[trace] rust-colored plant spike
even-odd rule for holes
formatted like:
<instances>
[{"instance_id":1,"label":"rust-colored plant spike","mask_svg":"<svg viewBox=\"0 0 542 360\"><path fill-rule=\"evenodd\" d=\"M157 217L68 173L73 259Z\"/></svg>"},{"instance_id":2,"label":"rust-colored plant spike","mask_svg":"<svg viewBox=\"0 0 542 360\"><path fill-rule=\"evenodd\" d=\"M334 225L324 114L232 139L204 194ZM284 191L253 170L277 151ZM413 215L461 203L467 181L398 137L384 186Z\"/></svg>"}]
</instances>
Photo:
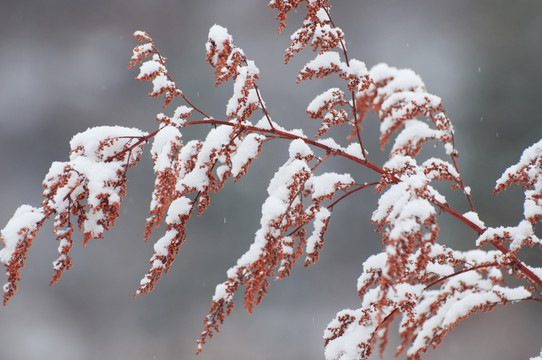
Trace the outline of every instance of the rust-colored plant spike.
<instances>
[{"instance_id":1,"label":"rust-colored plant spike","mask_svg":"<svg viewBox=\"0 0 542 360\"><path fill-rule=\"evenodd\" d=\"M169 114L156 114L157 129L149 133L138 129L115 126L94 127L72 137L68 161L53 163L43 182L43 199L40 208L22 205L1 232L0 260L6 267L7 281L4 287L4 305L14 294L31 244L46 219L53 219L59 255L53 266L52 286L72 264L70 255L76 223L83 236L83 243L104 237L104 232L115 225L126 189L129 169L138 164L144 147L149 142L156 178L144 235L146 241L164 221L165 233L155 242L148 272L143 276L135 295L151 292L164 272L168 271L187 236L185 226L194 213L201 215L210 204L211 194L220 191L229 179L240 180L263 149L265 143L277 138L289 140L288 156L270 181L259 225L251 246L226 273L226 280L217 286L196 347L198 354L232 312L236 294L244 289L244 306L250 313L267 293L270 281L288 276L301 257L306 267L318 261L333 210L345 199L369 187L381 195L371 219L382 238L383 250L365 260L356 286L361 301L360 308L340 310L324 332L325 359L350 360L368 358L376 348L383 353L393 320L400 317L398 354L405 354L407 359L418 359L431 346L436 348L460 321L479 311L490 311L500 304L528 300L542 302L542 268L526 264L518 256L520 249L542 245L534 230L542 215L542 140L525 150L518 163L508 168L497 182L495 195L512 184L522 185L525 195L523 219L515 226L486 227L477 213L458 166L452 123L446 114L440 98L428 92L421 78L410 69L400 69L379 63L368 70L362 61L350 58L345 46L345 34L330 17L330 0L271 0L268 6L278 11L279 32L285 29L288 13L305 5L306 15L302 25L291 37L292 42L285 52L286 62L307 46L316 54L299 72L297 83L335 75L344 81L343 87L333 87L314 97L306 109L308 121L320 121L320 129L311 137L298 130L286 130L273 120L257 84L260 70L233 41L226 28L215 24L210 29L205 58L214 70L217 86L233 80L233 94L227 104L225 119L215 119L189 100L168 73L166 61L147 32L137 31L133 35L141 43L135 47L129 67L140 66L136 80L152 82L150 97L163 97L165 110L177 97L185 101ZM460 251L438 244L440 214L450 214L478 234L471 250ZM391 142L388 160L379 166L371 161L362 143L362 124L369 110L379 118L381 149ZM320 165L339 156L378 175L379 181L367 183L350 175L321 171ZM454 194L464 195L466 212L455 210L434 186L435 181L448 183ZM333 126L347 126L352 130L346 146L324 136ZM203 139L182 140L183 127L211 124L207 134ZM426 142L442 146L448 159L418 157ZM520 280L508 286L503 271Z\"/></svg>"}]
</instances>

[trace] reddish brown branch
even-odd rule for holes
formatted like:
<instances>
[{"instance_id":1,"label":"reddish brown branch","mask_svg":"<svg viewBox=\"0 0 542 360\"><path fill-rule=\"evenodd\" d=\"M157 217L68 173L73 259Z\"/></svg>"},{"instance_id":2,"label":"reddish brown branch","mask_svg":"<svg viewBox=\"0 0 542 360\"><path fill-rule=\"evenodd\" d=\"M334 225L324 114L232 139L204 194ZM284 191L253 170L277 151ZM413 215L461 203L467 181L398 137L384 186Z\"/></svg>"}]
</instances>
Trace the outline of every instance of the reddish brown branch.
<instances>
[{"instance_id":1,"label":"reddish brown branch","mask_svg":"<svg viewBox=\"0 0 542 360\"><path fill-rule=\"evenodd\" d=\"M254 83L254 88L256 92L258 99L259 102L263 112L266 117L269 124L272 129L274 129L274 126L270 118L268 111L265 106L262 100L258 86Z\"/></svg>"},{"instance_id":2,"label":"reddish brown branch","mask_svg":"<svg viewBox=\"0 0 542 360\"><path fill-rule=\"evenodd\" d=\"M356 192L371 186L375 186L379 184L379 182L374 182L372 183L366 183L368 184L361 185L357 188L353 190L349 191L343 195L338 199L327 207L330 210L332 210L334 206L345 198Z\"/></svg>"},{"instance_id":3,"label":"reddish brown branch","mask_svg":"<svg viewBox=\"0 0 542 360\"><path fill-rule=\"evenodd\" d=\"M480 236L486 229L483 229L450 207L446 204L443 204L435 200L430 201L438 207L443 211L453 216L467 225L477 232ZM529 278L532 282L541 287L542 287L542 280L522 263L515 255L510 255L510 258L513 263L518 266L519 270ZM509 255L509 250L499 243L491 239L490 243L505 255Z\"/></svg>"},{"instance_id":4,"label":"reddish brown branch","mask_svg":"<svg viewBox=\"0 0 542 360\"><path fill-rule=\"evenodd\" d=\"M386 171L370 161L356 157L340 150L334 149L317 141L274 128L268 129L252 126L246 126L242 125L240 129L250 132L256 132L273 135L276 137L291 140L299 139L303 141L307 144L321 149L329 153L346 158L366 167L382 175L388 175ZM481 235L485 229L483 229L449 206L432 199L431 202L445 212L451 215L468 226ZM534 283L542 288L542 280L530 270L518 259L514 255L510 256L512 262L518 266L519 270L523 273ZM134 145L124 149L120 152L107 158L106 162L112 161L115 158L120 156L147 141L158 133L161 128L141 138ZM185 126L201 124L235 126L236 124L227 121L212 119L193 121L186 122ZM509 250L494 240L489 242L505 255L509 254ZM394 176L390 179L392 183L398 183L402 180Z\"/></svg>"},{"instance_id":5,"label":"reddish brown branch","mask_svg":"<svg viewBox=\"0 0 542 360\"><path fill-rule=\"evenodd\" d=\"M451 274L438 279L427 285L424 289L427 290L432 287L440 283L460 274L479 269L489 267L494 267L498 265L497 263L493 263L489 264L484 264L460 270Z\"/></svg>"},{"instance_id":6,"label":"reddish brown branch","mask_svg":"<svg viewBox=\"0 0 542 360\"><path fill-rule=\"evenodd\" d=\"M127 152L130 152L138 146L145 142L146 142L151 138L155 136L158 132L162 130L162 128L160 128L155 131L145 136L139 138L139 140L131 146L123 149L123 150L115 154L110 156L106 159L105 158L105 162L110 162L119 157L123 155Z\"/></svg>"},{"instance_id":7,"label":"reddish brown branch","mask_svg":"<svg viewBox=\"0 0 542 360\"><path fill-rule=\"evenodd\" d=\"M206 118L211 118L211 117L194 105L190 102L184 94L181 94L181 96L186 103L191 107L193 108L202 115ZM168 75L167 75L168 77L170 76Z\"/></svg>"},{"instance_id":8,"label":"reddish brown branch","mask_svg":"<svg viewBox=\"0 0 542 360\"><path fill-rule=\"evenodd\" d=\"M276 137L284 139L293 140L299 139L312 146L319 148L323 150L348 159L360 164L382 175L386 173L383 169L369 161L351 155L343 151L332 148L317 141L301 136L296 135L288 132L279 130L275 128L268 129L252 126L242 126L243 129L249 132L257 132L274 135ZM185 126L202 124L234 126L237 125L227 121L212 119L205 119L207 120L191 121L186 122ZM399 182L399 178L394 178L394 182Z\"/></svg>"},{"instance_id":9,"label":"reddish brown branch","mask_svg":"<svg viewBox=\"0 0 542 360\"><path fill-rule=\"evenodd\" d=\"M346 158L362 165L382 175L387 174L385 170L369 161L351 155L343 151L339 150L333 149L328 146L313 140L276 129L267 129L250 126L244 126L245 129L250 132L259 132L267 134L272 134L278 137L291 140L299 139L310 145L314 146L342 157ZM468 226L481 235L485 230L446 204L443 204L433 199L431 202L445 212L453 216ZM530 270L518 259L513 254L510 258L512 262L518 266L519 270L523 273L534 283L542 288L542 280ZM186 125L206 124L234 126L234 124L226 121L211 119L206 120L187 122ZM504 246L494 241L489 242L506 255L510 252ZM398 183L402 180L394 176L391 179L392 183Z\"/></svg>"},{"instance_id":10,"label":"reddish brown branch","mask_svg":"<svg viewBox=\"0 0 542 360\"><path fill-rule=\"evenodd\" d=\"M362 143L360 132L360 129L358 125L357 113L355 97L355 91L353 90L351 91L352 105L352 109L354 120L354 127L357 139L360 145L363 156L365 159L367 156L367 154ZM349 60L348 55L345 44L341 38L340 40L340 44L342 48L342 51L344 55L346 65L349 67ZM327 8L322 6L328 17L332 26L335 28L336 27Z\"/></svg>"},{"instance_id":11,"label":"reddish brown branch","mask_svg":"<svg viewBox=\"0 0 542 360\"><path fill-rule=\"evenodd\" d=\"M472 197L469 191L466 190L466 186L460 173L458 165L456 159L458 155L454 153L452 153L450 157L451 157L455 169L459 175L459 177L460 185L464 192L470 207L471 211L475 212L475 209L472 201Z\"/></svg>"}]
</instances>

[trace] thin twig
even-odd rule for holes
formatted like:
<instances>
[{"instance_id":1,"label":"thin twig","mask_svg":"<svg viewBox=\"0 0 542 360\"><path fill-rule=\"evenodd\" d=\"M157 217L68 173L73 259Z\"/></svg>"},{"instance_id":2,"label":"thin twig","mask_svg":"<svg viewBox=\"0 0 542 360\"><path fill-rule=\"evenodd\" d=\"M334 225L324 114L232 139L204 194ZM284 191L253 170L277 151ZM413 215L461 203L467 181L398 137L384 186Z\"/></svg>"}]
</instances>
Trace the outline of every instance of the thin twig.
<instances>
[{"instance_id":1,"label":"thin twig","mask_svg":"<svg viewBox=\"0 0 542 360\"><path fill-rule=\"evenodd\" d=\"M352 111L354 119L354 127L358 141L360 145L363 156L366 160L367 154L365 150L361 139L360 130L358 124L356 104L356 100L355 91L353 90L351 91ZM348 67L350 66L349 63L348 53L347 52L346 47L342 39L339 39L344 56L346 65ZM336 27L327 8L322 6L328 17L332 26L335 28Z\"/></svg>"},{"instance_id":2,"label":"thin twig","mask_svg":"<svg viewBox=\"0 0 542 360\"><path fill-rule=\"evenodd\" d=\"M459 175L460 186L461 186L469 204L471 211L476 212L472 201L472 197L469 191L466 190L466 186L463 180L460 172L458 166L456 159L459 156L453 152L450 156L452 160L455 169Z\"/></svg>"},{"instance_id":3,"label":"thin twig","mask_svg":"<svg viewBox=\"0 0 542 360\"><path fill-rule=\"evenodd\" d=\"M263 112L266 117L269 124L272 129L274 129L274 126L272 122L269 114L262 100L259 89L255 82L254 81L254 86L259 102Z\"/></svg>"},{"instance_id":4,"label":"thin twig","mask_svg":"<svg viewBox=\"0 0 542 360\"><path fill-rule=\"evenodd\" d=\"M374 183L369 183L362 185L357 188L353 190L349 191L342 196L330 205L327 208L330 210L332 210L334 206L345 198L356 192L371 186L375 186L379 184L379 182L372 182Z\"/></svg>"},{"instance_id":5,"label":"thin twig","mask_svg":"<svg viewBox=\"0 0 542 360\"><path fill-rule=\"evenodd\" d=\"M475 270L482 269L480 268L493 267L498 266L498 263L493 263L489 264L484 264L460 270L451 274L440 278L427 285L423 290L427 290L432 287L451 278L460 274Z\"/></svg>"}]
</instances>

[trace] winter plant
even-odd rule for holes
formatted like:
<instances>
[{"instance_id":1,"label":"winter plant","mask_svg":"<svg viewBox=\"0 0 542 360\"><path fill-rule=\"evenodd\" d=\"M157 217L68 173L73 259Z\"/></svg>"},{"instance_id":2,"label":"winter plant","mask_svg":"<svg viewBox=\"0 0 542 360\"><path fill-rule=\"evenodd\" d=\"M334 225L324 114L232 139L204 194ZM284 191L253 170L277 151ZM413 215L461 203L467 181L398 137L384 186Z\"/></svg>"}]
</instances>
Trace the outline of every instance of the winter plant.
<instances>
[{"instance_id":1,"label":"winter plant","mask_svg":"<svg viewBox=\"0 0 542 360\"><path fill-rule=\"evenodd\" d=\"M37 233L47 219L53 219L59 255L53 264L52 286L71 265L74 226L83 233L83 246L91 239L99 239L115 224L126 189L128 170L137 165L145 145L150 144L156 177L144 239L165 220L165 233L156 241L148 272L143 276L135 295L150 293L163 273L169 270L186 236L185 226L193 214L201 215L210 203L211 193L219 192L230 178L235 182L246 173L266 142L276 139L289 140L288 157L270 180L253 244L227 272L225 281L217 286L197 347L197 353L233 310L235 294L244 288L244 306L250 313L265 295L270 281L290 275L293 265L302 257L306 267L318 260L332 212L345 199L364 189L381 194L371 219L382 238L383 251L364 260L356 288L361 299L360 308L340 310L324 332L325 359L365 359L376 349L384 351L391 322L398 317L400 343L395 353L417 360L431 346L436 348L455 325L477 311L490 311L500 304L527 300L542 302L542 268L528 265L517 256L522 248L542 245L533 228L542 216L542 140L525 150L518 163L508 168L496 182L495 195L513 184L523 186L525 196L523 218L516 226L486 227L478 215L458 167L453 127L438 97L428 92L419 76L411 70L379 64L368 70L364 63L349 56L343 31L331 20L329 0L307 0L304 24L292 34L285 56L286 63L307 46L317 55L299 71L297 82L337 75L344 82L342 87L332 87L314 98L306 108L309 120L322 123L315 136L307 136L300 130L288 130L273 121L257 84L260 70L235 44L226 29L216 24L210 28L205 58L214 70L217 86L232 80L234 92L227 105L226 118L216 119L187 98L167 70L166 59L146 32L136 31L133 36L141 42L134 49L129 67L140 66L136 80L152 82L151 97L163 97L165 110L177 97L185 101L170 114L157 114L157 129L149 133L138 129L115 126L94 127L72 137L69 161L53 162L43 182L43 201L40 207L21 205L1 233L0 259L6 268L7 282L4 286L4 304L14 295L28 251ZM471 250L459 251L438 243L440 215L450 215L478 234ZM389 158L383 165L374 164L363 145L362 122L370 111L380 119L380 142L382 149L390 142ZM377 175L377 181L368 183L347 173L322 172L319 165L338 157L347 159L353 167L362 167ZM271 0L268 6L278 11L279 32L284 29L288 12L301 6L302 0ZM443 182L465 199L466 212L453 209L433 184ZM347 126L352 130L345 147L325 133L334 126ZM182 140L184 127L203 125L210 129L203 139ZM447 159L418 156L427 142L443 149Z\"/></svg>"}]
</instances>

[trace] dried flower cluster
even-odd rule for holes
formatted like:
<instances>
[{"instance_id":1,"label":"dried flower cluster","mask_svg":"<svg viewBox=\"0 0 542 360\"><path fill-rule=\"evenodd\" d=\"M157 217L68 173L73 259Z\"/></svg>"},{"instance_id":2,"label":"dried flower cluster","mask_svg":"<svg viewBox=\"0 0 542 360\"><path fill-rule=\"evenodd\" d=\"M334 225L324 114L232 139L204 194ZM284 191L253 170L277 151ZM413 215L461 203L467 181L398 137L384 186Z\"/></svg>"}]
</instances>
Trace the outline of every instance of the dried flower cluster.
<instances>
[{"instance_id":1,"label":"dried flower cluster","mask_svg":"<svg viewBox=\"0 0 542 360\"><path fill-rule=\"evenodd\" d=\"M326 359L366 359L377 345L383 352L392 320L400 317L398 354L406 354L407 359L418 359L430 346L436 347L453 327L476 311L491 311L496 305L523 300L542 301L542 268L527 265L516 256L522 248L542 245L533 228L542 216L542 140L525 150L518 163L504 172L495 189L495 194L516 183L525 189L524 218L516 226L486 227L476 212L467 187L459 171L452 124L445 113L440 98L427 92L423 81L413 71L379 64L368 70L362 61L348 58L344 32L331 20L329 0L306 0L306 17L301 28L293 33L285 55L286 63L309 44L317 55L299 71L298 82L335 75L345 81L343 89L335 86L316 96L305 109L309 118L322 122L314 140L299 130L286 130L272 120L257 84L260 69L236 46L226 28L212 25L206 47L206 59L215 70L216 86L233 81L233 94L227 105L226 120L215 119L190 102L168 74L166 61L147 32L138 31L133 34L141 43L135 47L129 67L140 66L136 80L153 82L150 97L164 97L164 110L179 96L186 103L175 108L172 115L157 114L158 128L152 133L117 126L93 128L72 137L69 162L54 162L44 180L42 207L21 206L1 232L0 260L7 268L4 303L15 293L28 250L45 220L53 217L60 255L53 265L53 284L71 265L69 252L73 245L73 216L86 241L99 238L115 223L126 187L127 171L138 163L144 145L152 140L151 150L156 178L144 236L146 240L165 220L165 233L155 242L149 270L144 276L135 294L151 292L162 274L168 271L186 236L185 227L194 212L201 214L209 206L211 194L220 191L231 176L234 182L244 175L262 150L263 143L278 138L290 140L287 159L270 180L259 226L251 246L226 273L227 279L216 288L197 348L197 353L233 310L235 294L244 288L244 306L250 313L266 294L270 280L286 277L301 256L306 267L318 260L332 211L342 200L363 189L372 188L381 195L371 219L382 237L383 251L366 259L356 287L362 303L359 308L339 311L324 333ZM473 250L460 251L438 244L438 213L450 214L478 233ZM389 159L381 167L371 162L362 144L362 122L370 110L380 119L380 146L392 143ZM323 161L340 156L379 175L380 181L367 184L348 174L317 171ZM453 191L465 197L469 211L461 213L451 208L443 195L434 186L435 181L448 183ZM278 10L279 32L285 28L288 13L302 4L302 0L271 0L268 6ZM348 126L352 132L346 148L324 135L332 126ZM417 158L425 142L442 145L449 160L432 157L424 160ZM182 140L184 126L213 125L204 139ZM523 285L507 286L503 271L517 277Z\"/></svg>"}]
</instances>

